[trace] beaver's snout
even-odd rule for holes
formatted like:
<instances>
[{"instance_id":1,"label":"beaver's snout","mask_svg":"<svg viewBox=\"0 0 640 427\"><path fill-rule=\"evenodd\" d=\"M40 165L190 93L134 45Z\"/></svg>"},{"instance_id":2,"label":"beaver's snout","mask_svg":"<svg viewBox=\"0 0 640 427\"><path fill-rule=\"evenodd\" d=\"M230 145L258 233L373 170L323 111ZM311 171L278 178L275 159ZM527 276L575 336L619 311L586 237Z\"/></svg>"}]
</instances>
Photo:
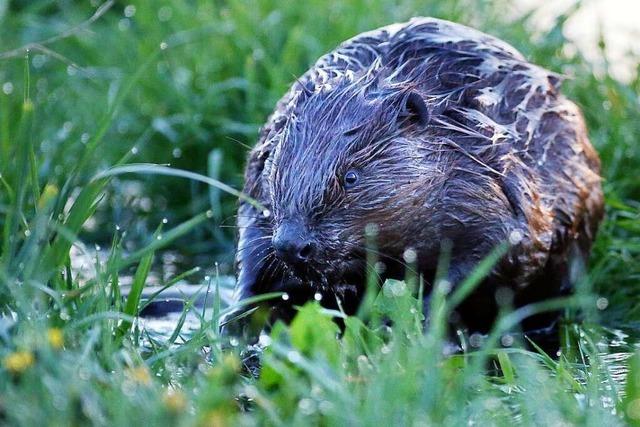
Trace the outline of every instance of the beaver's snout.
<instances>
[{"instance_id":1,"label":"beaver's snout","mask_svg":"<svg viewBox=\"0 0 640 427\"><path fill-rule=\"evenodd\" d=\"M272 239L272 243L277 257L292 267L297 268L303 267L313 256L317 249L317 245L301 223L291 221L283 221L275 231Z\"/></svg>"}]
</instances>

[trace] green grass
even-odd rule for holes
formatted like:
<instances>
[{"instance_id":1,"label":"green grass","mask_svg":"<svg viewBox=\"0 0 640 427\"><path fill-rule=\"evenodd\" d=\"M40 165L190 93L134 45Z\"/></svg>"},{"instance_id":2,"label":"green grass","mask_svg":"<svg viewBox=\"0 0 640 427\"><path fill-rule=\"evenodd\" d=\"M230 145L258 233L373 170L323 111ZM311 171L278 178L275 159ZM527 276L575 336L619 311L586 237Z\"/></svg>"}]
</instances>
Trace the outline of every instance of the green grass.
<instances>
[{"instance_id":1,"label":"green grass","mask_svg":"<svg viewBox=\"0 0 640 427\"><path fill-rule=\"evenodd\" d=\"M505 23L502 2L452 0L427 2L378 0L283 2L270 1L141 1L115 4L96 21L72 35L41 45L33 43L64 33L96 12L89 2L56 1L0 2L0 369L0 424L16 425L464 425L472 422L481 425L609 425L640 424L640 355L633 356L634 335L622 347L615 343L620 330L632 331L640 325L640 182L636 173L640 168L640 78L622 84L604 72L596 75L580 55L569 55L561 30L563 16L548 33L532 37L525 18ZM400 282L390 282L358 317L347 318L344 336L338 341L332 315L314 304L306 305L291 326L277 325L262 356L262 375L256 379L241 368L249 356L242 345L225 348L218 336L218 318L225 312L217 296L210 299L210 315L204 316L188 304L173 334L150 337L135 317L144 303L140 293L163 250L170 248L188 257L190 265L163 280L167 287L184 275L203 281L201 272L228 272L233 253L232 217L236 198L224 191L240 187L244 147L253 143L258 128L291 81L323 53L351 35L415 15L430 15L469 24L508 40L533 61L570 76L563 89L585 112L592 141L602 156L608 214L596 242L588 275L574 297L527 309L545 310L560 306L566 309L561 358L529 351L519 337L506 349L498 344L526 312L505 312L493 333L483 340L473 340L466 353L446 357L447 313L482 274L475 275L452 295L438 288L431 300L433 319L424 327L419 303ZM100 244L106 257L96 257L91 274L81 274L72 267L70 250ZM187 314L201 318L200 328L187 334L182 331ZM133 276L132 292L123 299L120 282L123 276ZM217 295L217 274L211 274L210 287ZM379 318L391 318L394 328L379 323ZM29 52L18 47L31 43Z\"/></svg>"}]
</instances>

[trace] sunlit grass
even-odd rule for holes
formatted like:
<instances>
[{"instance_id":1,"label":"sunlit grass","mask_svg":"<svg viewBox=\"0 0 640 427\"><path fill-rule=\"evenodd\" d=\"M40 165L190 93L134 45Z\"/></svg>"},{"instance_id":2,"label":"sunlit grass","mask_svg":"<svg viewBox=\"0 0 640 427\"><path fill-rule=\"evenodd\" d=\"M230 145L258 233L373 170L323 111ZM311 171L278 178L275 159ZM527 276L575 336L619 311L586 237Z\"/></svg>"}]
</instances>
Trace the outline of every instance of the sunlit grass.
<instances>
[{"instance_id":1,"label":"sunlit grass","mask_svg":"<svg viewBox=\"0 0 640 427\"><path fill-rule=\"evenodd\" d=\"M624 85L607 75L595 76L580 56L567 53L560 23L534 44L524 19L504 24L500 3L451 0L426 5L411 1L292 2L228 0L219 5L207 1L116 4L85 32L46 45L52 52L35 49L0 61L0 424L17 425L465 425L472 423L482 425L616 425L640 423L640 358L633 356L635 336L620 345L620 332L638 326L640 262L640 145L640 109L638 103L640 78ZM491 266L491 258L456 291L438 288L431 299L433 318L425 326L419 301L396 281L368 300L359 317L346 318L341 339L331 313L314 304L306 305L291 326L278 325L260 342L269 346L260 354L261 376L254 379L257 348L219 340L218 320L230 311L220 302L218 277L211 273L203 292L212 291L205 314L190 300L168 336L151 336L136 316L148 302L141 296L159 253L169 247L190 255L207 253L206 264L162 279L165 287L212 270L214 257L223 269L232 255L232 233L222 227L235 206L234 188L239 188L245 144L251 145L262 122L291 81L324 52L351 35L414 15L431 15L469 23L508 40L534 61L571 77L564 84L565 92L582 107L604 166L607 215L594 250L590 270L575 296L504 314L491 335L470 340L463 354L447 355L450 338L446 316ZM89 17L96 9L64 2L36 1L3 9L0 0L0 52L8 51L35 40L44 40ZM534 310L566 309L561 356L533 350L516 331L519 320ZM106 248L92 261L92 274L81 274L72 267L71 248L82 250L96 242ZM133 276L129 292L123 297L122 276ZM128 197L129 184L142 181L142 190ZM187 317L198 319L196 330L184 331ZM136 202L147 197L151 207Z\"/></svg>"}]
</instances>

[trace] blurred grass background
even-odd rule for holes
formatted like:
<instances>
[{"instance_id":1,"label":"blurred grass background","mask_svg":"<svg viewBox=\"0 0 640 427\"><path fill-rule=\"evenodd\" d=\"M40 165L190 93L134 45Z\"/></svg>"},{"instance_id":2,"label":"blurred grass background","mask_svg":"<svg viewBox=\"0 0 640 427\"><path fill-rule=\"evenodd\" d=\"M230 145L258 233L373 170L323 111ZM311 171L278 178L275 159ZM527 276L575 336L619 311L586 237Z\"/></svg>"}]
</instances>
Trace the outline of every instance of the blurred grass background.
<instances>
[{"instance_id":1,"label":"blurred grass background","mask_svg":"<svg viewBox=\"0 0 640 427\"><path fill-rule=\"evenodd\" d=\"M0 264L0 359L0 423L28 425L134 424L235 425L317 423L327 425L387 423L403 425L458 424L470 420L490 424L594 424L637 423L640 417L640 362L632 362L629 385L624 382L635 340L624 335L640 326L640 191L639 102L640 82L636 67L629 82L612 78L603 54L597 64L587 61L563 35L563 24L581 7L577 5L559 17L549 29L533 31L530 14L512 15L510 2L462 0L432 1L373 0L284 2L275 0L155 1L110 2L58 0L0 1L0 225L2 229ZM170 336L154 341L135 320L140 295L123 302L120 293L121 274L131 275L134 290L148 282L156 250L168 250L183 261L166 281L168 285L186 273L202 283L204 274L189 270L193 267L229 274L233 255L234 198L196 181L151 174L96 175L121 163L155 163L192 171L240 188L244 158L267 115L295 77L340 42L363 31L419 15L433 16L467 24L503 38L532 61L568 76L563 91L584 109L592 141L602 157L607 212L579 298L566 304L582 309L584 322L567 324L563 357L558 360L512 348L507 353L487 344L480 356L442 357L444 319L436 320L425 335L411 307L418 303L407 295L379 300L379 309L406 328L392 331L351 318L343 341L338 342L324 312L311 306L291 329L282 328L272 333L272 345L263 357L263 375L258 382L239 372L238 350L222 350L217 334L218 307L193 335L182 336L179 324ZM103 258L86 249L92 268L90 274L78 275L69 252L100 245ZM497 370L484 375L487 356L495 357ZM96 21L77 27L93 15ZM607 50L603 37L598 49Z\"/></svg>"}]
</instances>

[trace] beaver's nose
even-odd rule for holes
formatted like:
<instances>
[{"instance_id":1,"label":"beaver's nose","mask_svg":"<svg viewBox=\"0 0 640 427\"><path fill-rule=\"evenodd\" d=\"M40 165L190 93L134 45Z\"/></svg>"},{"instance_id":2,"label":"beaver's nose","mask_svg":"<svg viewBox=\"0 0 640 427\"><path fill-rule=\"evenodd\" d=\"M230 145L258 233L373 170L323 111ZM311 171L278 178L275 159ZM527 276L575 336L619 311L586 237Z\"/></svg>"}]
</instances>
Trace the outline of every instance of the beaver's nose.
<instances>
[{"instance_id":1,"label":"beaver's nose","mask_svg":"<svg viewBox=\"0 0 640 427\"><path fill-rule=\"evenodd\" d=\"M316 248L315 244L305 231L303 226L299 224L286 222L280 225L276 230L273 237L272 242L276 255L282 260L292 265L300 265L305 263L314 255Z\"/></svg>"}]
</instances>

